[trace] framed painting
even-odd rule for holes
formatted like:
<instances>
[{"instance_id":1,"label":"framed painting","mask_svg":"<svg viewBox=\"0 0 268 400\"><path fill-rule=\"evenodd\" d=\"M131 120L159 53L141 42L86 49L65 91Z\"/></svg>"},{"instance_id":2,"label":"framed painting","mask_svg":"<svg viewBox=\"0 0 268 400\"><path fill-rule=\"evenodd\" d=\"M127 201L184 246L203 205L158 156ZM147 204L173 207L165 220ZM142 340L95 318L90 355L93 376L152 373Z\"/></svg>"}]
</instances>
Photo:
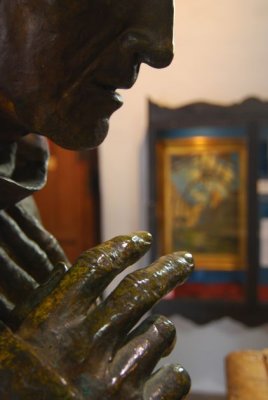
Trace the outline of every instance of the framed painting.
<instances>
[{"instance_id":1,"label":"framed painting","mask_svg":"<svg viewBox=\"0 0 268 400\"><path fill-rule=\"evenodd\" d=\"M180 138L159 140L156 145L157 185L157 217L160 249L160 253L164 254L183 249L189 251L195 255L196 268L204 270L238 270L247 268L247 257L246 253L247 237L247 147L244 139L216 138L208 137L204 135L187 138Z\"/></svg>"},{"instance_id":2,"label":"framed painting","mask_svg":"<svg viewBox=\"0 0 268 400\"><path fill-rule=\"evenodd\" d=\"M176 108L168 108L149 102L149 128L148 132L149 168L149 225L155 239L152 248L152 260L167 252L186 250L193 254L196 267L187 283L177 288L155 307L155 312L170 315L179 314L201 324L227 316L252 326L268 322L268 255L267 251L268 226L268 103L251 97L242 102L225 106L216 104L202 103L195 103Z\"/></svg>"}]
</instances>

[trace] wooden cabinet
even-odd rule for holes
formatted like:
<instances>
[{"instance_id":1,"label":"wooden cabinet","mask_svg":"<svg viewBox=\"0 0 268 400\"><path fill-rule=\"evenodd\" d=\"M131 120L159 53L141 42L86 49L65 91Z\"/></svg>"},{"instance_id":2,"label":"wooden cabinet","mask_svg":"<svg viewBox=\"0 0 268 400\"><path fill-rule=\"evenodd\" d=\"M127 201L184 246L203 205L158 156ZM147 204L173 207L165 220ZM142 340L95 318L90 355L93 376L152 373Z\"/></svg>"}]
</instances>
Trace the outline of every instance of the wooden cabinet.
<instances>
[{"instance_id":1,"label":"wooden cabinet","mask_svg":"<svg viewBox=\"0 0 268 400\"><path fill-rule=\"evenodd\" d=\"M98 155L96 150L85 152L76 152L65 150L50 141L50 158L48 170L48 181L46 187L35 195L35 198L39 208L43 224L58 240L64 249L67 255L72 262L76 259L81 252L93 246L99 242L100 227L99 204L98 165Z\"/></svg>"},{"instance_id":2,"label":"wooden cabinet","mask_svg":"<svg viewBox=\"0 0 268 400\"><path fill-rule=\"evenodd\" d=\"M225 106L215 104L197 103L173 109L164 108L151 103L149 110L150 119L149 123L150 217L150 228L155 238L153 252L155 257L164 252L187 250L193 254L196 261L196 269L186 284L178 288L159 304L156 311L160 313L172 314L178 313L199 323L206 323L214 319L228 316L252 326L268 322L268 268L267 243L268 233L268 102L252 98L241 103ZM162 249L166 242L170 246Z\"/></svg>"}]
</instances>

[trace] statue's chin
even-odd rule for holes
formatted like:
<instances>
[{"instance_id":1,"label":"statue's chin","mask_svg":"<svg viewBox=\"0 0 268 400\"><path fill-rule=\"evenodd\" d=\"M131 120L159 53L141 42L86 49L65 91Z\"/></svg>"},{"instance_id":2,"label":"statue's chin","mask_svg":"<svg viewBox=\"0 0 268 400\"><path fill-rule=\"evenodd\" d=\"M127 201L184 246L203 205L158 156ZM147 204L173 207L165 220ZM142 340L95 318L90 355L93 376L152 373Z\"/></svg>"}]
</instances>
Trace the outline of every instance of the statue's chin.
<instances>
[{"instance_id":1,"label":"statue's chin","mask_svg":"<svg viewBox=\"0 0 268 400\"><path fill-rule=\"evenodd\" d=\"M42 132L39 131L40 134L47 137L60 146L66 149L79 151L80 150L92 149L98 146L103 142L107 135L109 127L109 118L101 118L94 122L96 123L89 124L85 124L85 126L80 126L72 124L66 124L66 127L62 126L57 128L51 129L42 129Z\"/></svg>"}]
</instances>

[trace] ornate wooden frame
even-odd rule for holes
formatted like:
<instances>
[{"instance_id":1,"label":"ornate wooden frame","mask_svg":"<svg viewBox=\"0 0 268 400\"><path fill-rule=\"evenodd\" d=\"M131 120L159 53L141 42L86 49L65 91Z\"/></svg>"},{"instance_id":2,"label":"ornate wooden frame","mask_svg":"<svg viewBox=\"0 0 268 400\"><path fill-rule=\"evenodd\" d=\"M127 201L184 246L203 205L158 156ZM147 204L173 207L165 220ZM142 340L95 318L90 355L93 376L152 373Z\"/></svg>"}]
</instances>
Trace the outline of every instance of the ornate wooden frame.
<instances>
[{"instance_id":1,"label":"ornate wooden frame","mask_svg":"<svg viewBox=\"0 0 268 400\"><path fill-rule=\"evenodd\" d=\"M208 127L217 127L221 128L242 126L246 133L247 159L248 171L246 185L251 189L247 191L245 204L250 212L246 222L247 226L246 251L247 264L245 290L245 297L243 302L229 301L225 299L212 301L192 298L171 299L162 301L157 307L157 312L163 312L170 315L176 313L192 319L198 323L204 323L225 316L229 316L251 326L257 325L268 322L268 304L259 302L258 295L259 253L259 225L257 184L258 174L258 150L261 127L268 124L268 102L252 98L241 103L228 106L215 105L206 103L197 103L174 109L164 108L149 102L149 134L148 138L150 179L149 222L150 229L155 238L152 254L153 259L159 255L159 243L162 239L158 229L157 214L157 175L156 168L158 160L156 150L157 138L163 131L189 128Z\"/></svg>"}]
</instances>

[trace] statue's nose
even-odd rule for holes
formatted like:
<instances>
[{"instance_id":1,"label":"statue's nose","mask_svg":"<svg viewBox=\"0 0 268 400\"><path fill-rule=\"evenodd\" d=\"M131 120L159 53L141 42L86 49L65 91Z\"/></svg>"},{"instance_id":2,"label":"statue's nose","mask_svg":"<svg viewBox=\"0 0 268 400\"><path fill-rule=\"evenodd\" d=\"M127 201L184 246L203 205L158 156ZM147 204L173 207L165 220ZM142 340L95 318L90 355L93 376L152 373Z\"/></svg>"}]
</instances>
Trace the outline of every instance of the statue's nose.
<instances>
[{"instance_id":1,"label":"statue's nose","mask_svg":"<svg viewBox=\"0 0 268 400\"><path fill-rule=\"evenodd\" d=\"M155 68L163 68L167 66L171 63L174 55L173 50L173 44L172 39L165 38L161 38L151 35L147 32L137 31L130 31L124 35L123 43L125 51L133 53L136 57L136 60L141 63L145 63Z\"/></svg>"},{"instance_id":2,"label":"statue's nose","mask_svg":"<svg viewBox=\"0 0 268 400\"><path fill-rule=\"evenodd\" d=\"M127 52L132 52L140 63L145 63L155 68L164 68L170 64L174 56L173 49L173 31L174 9L173 0L149 0L143 1L143 5L138 16L128 31L123 36L123 46Z\"/></svg>"}]
</instances>

